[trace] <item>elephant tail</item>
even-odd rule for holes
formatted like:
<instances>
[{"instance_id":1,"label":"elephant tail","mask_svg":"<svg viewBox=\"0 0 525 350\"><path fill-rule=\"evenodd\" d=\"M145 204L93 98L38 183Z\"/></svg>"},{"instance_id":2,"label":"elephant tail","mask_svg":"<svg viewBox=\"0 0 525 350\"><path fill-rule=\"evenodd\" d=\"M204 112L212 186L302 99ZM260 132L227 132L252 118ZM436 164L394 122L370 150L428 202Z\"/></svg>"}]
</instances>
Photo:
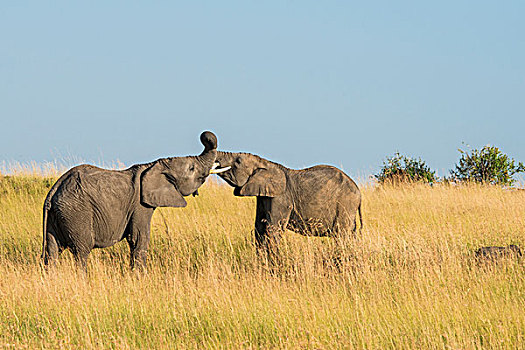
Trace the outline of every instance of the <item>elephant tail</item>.
<instances>
[{"instance_id":1,"label":"elephant tail","mask_svg":"<svg viewBox=\"0 0 525 350\"><path fill-rule=\"evenodd\" d=\"M47 227L48 213L52 206L51 199L55 193L58 187L58 185L61 179L58 180L53 186L50 190L44 202L43 209L43 234L42 253L41 258L44 262L45 264L46 258L47 233Z\"/></svg>"},{"instance_id":2,"label":"elephant tail","mask_svg":"<svg viewBox=\"0 0 525 350\"><path fill-rule=\"evenodd\" d=\"M51 207L51 201L46 198L43 208L43 235L42 252L41 259L45 262L46 258L46 254L47 236L47 222L48 212Z\"/></svg>"},{"instance_id":3,"label":"elephant tail","mask_svg":"<svg viewBox=\"0 0 525 350\"><path fill-rule=\"evenodd\" d=\"M361 233L363 228L363 218L361 208L361 202L358 207L358 212L359 216L360 224L359 232Z\"/></svg>"},{"instance_id":4,"label":"elephant tail","mask_svg":"<svg viewBox=\"0 0 525 350\"><path fill-rule=\"evenodd\" d=\"M61 176L55 183L51 188L48 193L44 202L43 209L43 235L42 252L41 259L45 262L46 258L47 234L47 225L48 213L52 206L52 202L51 200L63 181L68 177L71 171L71 170Z\"/></svg>"}]
</instances>

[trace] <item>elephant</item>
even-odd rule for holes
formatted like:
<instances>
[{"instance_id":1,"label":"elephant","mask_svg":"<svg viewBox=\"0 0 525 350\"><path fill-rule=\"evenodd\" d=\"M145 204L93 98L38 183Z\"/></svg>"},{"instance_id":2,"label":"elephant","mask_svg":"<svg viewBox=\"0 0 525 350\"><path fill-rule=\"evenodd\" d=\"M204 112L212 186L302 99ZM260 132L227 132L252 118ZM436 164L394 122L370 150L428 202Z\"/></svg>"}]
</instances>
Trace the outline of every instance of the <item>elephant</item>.
<instances>
[{"instance_id":1,"label":"elephant","mask_svg":"<svg viewBox=\"0 0 525 350\"><path fill-rule=\"evenodd\" d=\"M264 248L268 254L276 249L282 232L285 228L304 235L323 236L342 236L349 232L356 233L356 216L359 212L360 229L363 225L361 211L361 193L355 182L347 175L336 167L325 165L319 165L299 170L291 169L279 164L249 153L234 153L218 151L216 161L220 167L229 169L218 175L234 188L234 196L257 196L255 227L255 243L258 248Z\"/></svg>"},{"instance_id":2,"label":"elephant","mask_svg":"<svg viewBox=\"0 0 525 350\"><path fill-rule=\"evenodd\" d=\"M201 134L200 139L205 148L199 156L161 158L150 163L134 165L124 170L108 170L85 164L74 167L59 178L49 191L43 205L43 240L42 259L45 266L56 260L59 254L66 248L70 249L78 263L85 269L89 254L92 249L109 247L126 238L130 248L130 267L140 266L145 269L148 245L150 238L150 222L156 207L185 207L187 203L184 197L191 194L198 195L197 191L209 174L221 171L216 168L217 137L211 132L206 131Z\"/></svg>"}]
</instances>

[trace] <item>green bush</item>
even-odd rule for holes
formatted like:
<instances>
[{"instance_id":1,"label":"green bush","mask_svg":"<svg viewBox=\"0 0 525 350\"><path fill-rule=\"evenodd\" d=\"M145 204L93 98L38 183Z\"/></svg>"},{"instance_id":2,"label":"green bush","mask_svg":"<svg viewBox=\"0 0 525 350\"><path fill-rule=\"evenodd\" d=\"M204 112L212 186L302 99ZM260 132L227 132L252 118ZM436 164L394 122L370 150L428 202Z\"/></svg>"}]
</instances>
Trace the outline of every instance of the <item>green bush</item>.
<instances>
[{"instance_id":1,"label":"green bush","mask_svg":"<svg viewBox=\"0 0 525 350\"><path fill-rule=\"evenodd\" d=\"M459 149L457 150L461 153L461 157L455 169L450 171L451 175L451 180L458 181L470 181L482 183L501 185L512 185L515 181L512 176L521 172L525 172L525 168L522 162L515 163L515 160L509 157L498 148L493 146L487 145L480 149L473 149L470 154L466 151Z\"/></svg>"},{"instance_id":2,"label":"green bush","mask_svg":"<svg viewBox=\"0 0 525 350\"><path fill-rule=\"evenodd\" d=\"M438 178L434 171L429 168L424 161L419 158L417 159L404 156L396 152L393 157L389 157L384 162L379 174L374 175L380 183L394 183L419 182L432 183L438 181Z\"/></svg>"}]
</instances>

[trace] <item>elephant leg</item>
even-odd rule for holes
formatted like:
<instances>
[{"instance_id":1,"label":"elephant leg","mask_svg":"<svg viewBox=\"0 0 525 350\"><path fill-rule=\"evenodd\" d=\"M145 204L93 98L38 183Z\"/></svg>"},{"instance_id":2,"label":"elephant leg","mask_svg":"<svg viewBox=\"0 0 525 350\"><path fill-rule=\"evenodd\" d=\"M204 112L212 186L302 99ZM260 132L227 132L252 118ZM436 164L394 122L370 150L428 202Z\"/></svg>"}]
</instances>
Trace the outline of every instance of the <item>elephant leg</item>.
<instances>
[{"instance_id":1,"label":"elephant leg","mask_svg":"<svg viewBox=\"0 0 525 350\"><path fill-rule=\"evenodd\" d=\"M255 236L256 248L260 251L262 251L269 255L278 255L279 248L279 244L281 239L282 229L277 226L272 225L268 219L262 219L256 222L255 229Z\"/></svg>"},{"instance_id":2,"label":"elephant leg","mask_svg":"<svg viewBox=\"0 0 525 350\"><path fill-rule=\"evenodd\" d=\"M331 234L335 241L335 248L333 260L333 264L337 269L341 269L344 264L351 260L355 253L355 239L357 238L356 231L356 215L350 215L345 212L339 214L335 219Z\"/></svg>"},{"instance_id":3,"label":"elephant leg","mask_svg":"<svg viewBox=\"0 0 525 350\"><path fill-rule=\"evenodd\" d=\"M130 223L130 228L129 233L126 237L130 248L130 268L133 269L137 267L138 269L143 270L147 267L147 251L150 239L150 226L151 216L153 212L153 208L149 211L151 212L134 214Z\"/></svg>"},{"instance_id":4,"label":"elephant leg","mask_svg":"<svg viewBox=\"0 0 525 350\"><path fill-rule=\"evenodd\" d=\"M46 234L46 243L45 250L43 253L43 262L45 266L55 263L58 257L63 250L63 248L58 242L56 238L54 233L48 231Z\"/></svg>"},{"instance_id":5,"label":"elephant leg","mask_svg":"<svg viewBox=\"0 0 525 350\"><path fill-rule=\"evenodd\" d=\"M137 245L134 245L135 248L131 248L130 259L130 269L134 270L136 268L141 271L146 269L147 265L147 245L143 248L137 248ZM130 244L130 248L131 246L133 244ZM138 243L139 245L142 243Z\"/></svg>"},{"instance_id":6,"label":"elephant leg","mask_svg":"<svg viewBox=\"0 0 525 350\"><path fill-rule=\"evenodd\" d=\"M287 226L291 211L291 207L283 200L281 198L257 197L257 207L255 227L255 239L258 250L263 250L272 264L277 263L280 255L279 250L279 245L283 231Z\"/></svg>"},{"instance_id":7,"label":"elephant leg","mask_svg":"<svg viewBox=\"0 0 525 350\"><path fill-rule=\"evenodd\" d=\"M72 252L76 262L81 269L85 271L87 270L87 262L90 252L90 250L86 249L73 249Z\"/></svg>"},{"instance_id":8,"label":"elephant leg","mask_svg":"<svg viewBox=\"0 0 525 350\"><path fill-rule=\"evenodd\" d=\"M95 244L94 238L95 234L92 223L92 217L87 215L80 216L79 214L62 222L60 230L64 237L68 247L71 251L78 265L85 271L87 268L87 262L89 255Z\"/></svg>"},{"instance_id":9,"label":"elephant leg","mask_svg":"<svg viewBox=\"0 0 525 350\"><path fill-rule=\"evenodd\" d=\"M149 233L148 235L139 232L134 235L130 235L127 240L130 248L130 267L132 270L136 268L140 270L144 270L147 266L147 251L149 244Z\"/></svg>"},{"instance_id":10,"label":"elephant leg","mask_svg":"<svg viewBox=\"0 0 525 350\"><path fill-rule=\"evenodd\" d=\"M94 246L93 235L94 234L88 233L84 235L75 237L73 244L71 248L72 253L78 265L85 271L87 270L87 261L90 253Z\"/></svg>"},{"instance_id":11,"label":"elephant leg","mask_svg":"<svg viewBox=\"0 0 525 350\"><path fill-rule=\"evenodd\" d=\"M268 219L268 215L270 204L269 205L270 198L257 197L256 215L255 224L255 242L257 250L265 249L268 239L267 235Z\"/></svg>"},{"instance_id":12,"label":"elephant leg","mask_svg":"<svg viewBox=\"0 0 525 350\"><path fill-rule=\"evenodd\" d=\"M346 208L339 205L337 209L336 215L334 219L331 231L332 235L339 238L348 237L352 236L355 237L357 225L356 221L356 217L355 213L349 212Z\"/></svg>"}]
</instances>

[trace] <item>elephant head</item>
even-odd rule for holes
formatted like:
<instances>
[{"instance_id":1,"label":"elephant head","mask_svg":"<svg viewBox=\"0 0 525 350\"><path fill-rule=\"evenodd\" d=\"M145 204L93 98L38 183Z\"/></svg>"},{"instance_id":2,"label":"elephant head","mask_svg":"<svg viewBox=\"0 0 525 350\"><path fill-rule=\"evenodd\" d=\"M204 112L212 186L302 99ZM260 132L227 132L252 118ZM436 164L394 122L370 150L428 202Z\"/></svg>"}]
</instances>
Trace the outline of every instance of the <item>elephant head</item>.
<instances>
[{"instance_id":1,"label":"elephant head","mask_svg":"<svg viewBox=\"0 0 525 350\"><path fill-rule=\"evenodd\" d=\"M237 196L256 196L275 197L283 194L286 188L286 176L282 166L252 154L246 153L234 153L218 151L216 161L223 171L219 176L223 179L230 185L234 187L234 194Z\"/></svg>"},{"instance_id":2,"label":"elephant head","mask_svg":"<svg viewBox=\"0 0 525 350\"><path fill-rule=\"evenodd\" d=\"M160 159L152 163L150 167L143 173L141 181L141 201L151 207L185 207L187 204L183 197L192 194L196 195L199 187L203 184L210 173L218 173L225 170L216 170L217 165L215 161L217 153L217 138L212 132L206 131L201 134L200 139L204 146L203 152L198 156L177 157Z\"/></svg>"}]
</instances>

